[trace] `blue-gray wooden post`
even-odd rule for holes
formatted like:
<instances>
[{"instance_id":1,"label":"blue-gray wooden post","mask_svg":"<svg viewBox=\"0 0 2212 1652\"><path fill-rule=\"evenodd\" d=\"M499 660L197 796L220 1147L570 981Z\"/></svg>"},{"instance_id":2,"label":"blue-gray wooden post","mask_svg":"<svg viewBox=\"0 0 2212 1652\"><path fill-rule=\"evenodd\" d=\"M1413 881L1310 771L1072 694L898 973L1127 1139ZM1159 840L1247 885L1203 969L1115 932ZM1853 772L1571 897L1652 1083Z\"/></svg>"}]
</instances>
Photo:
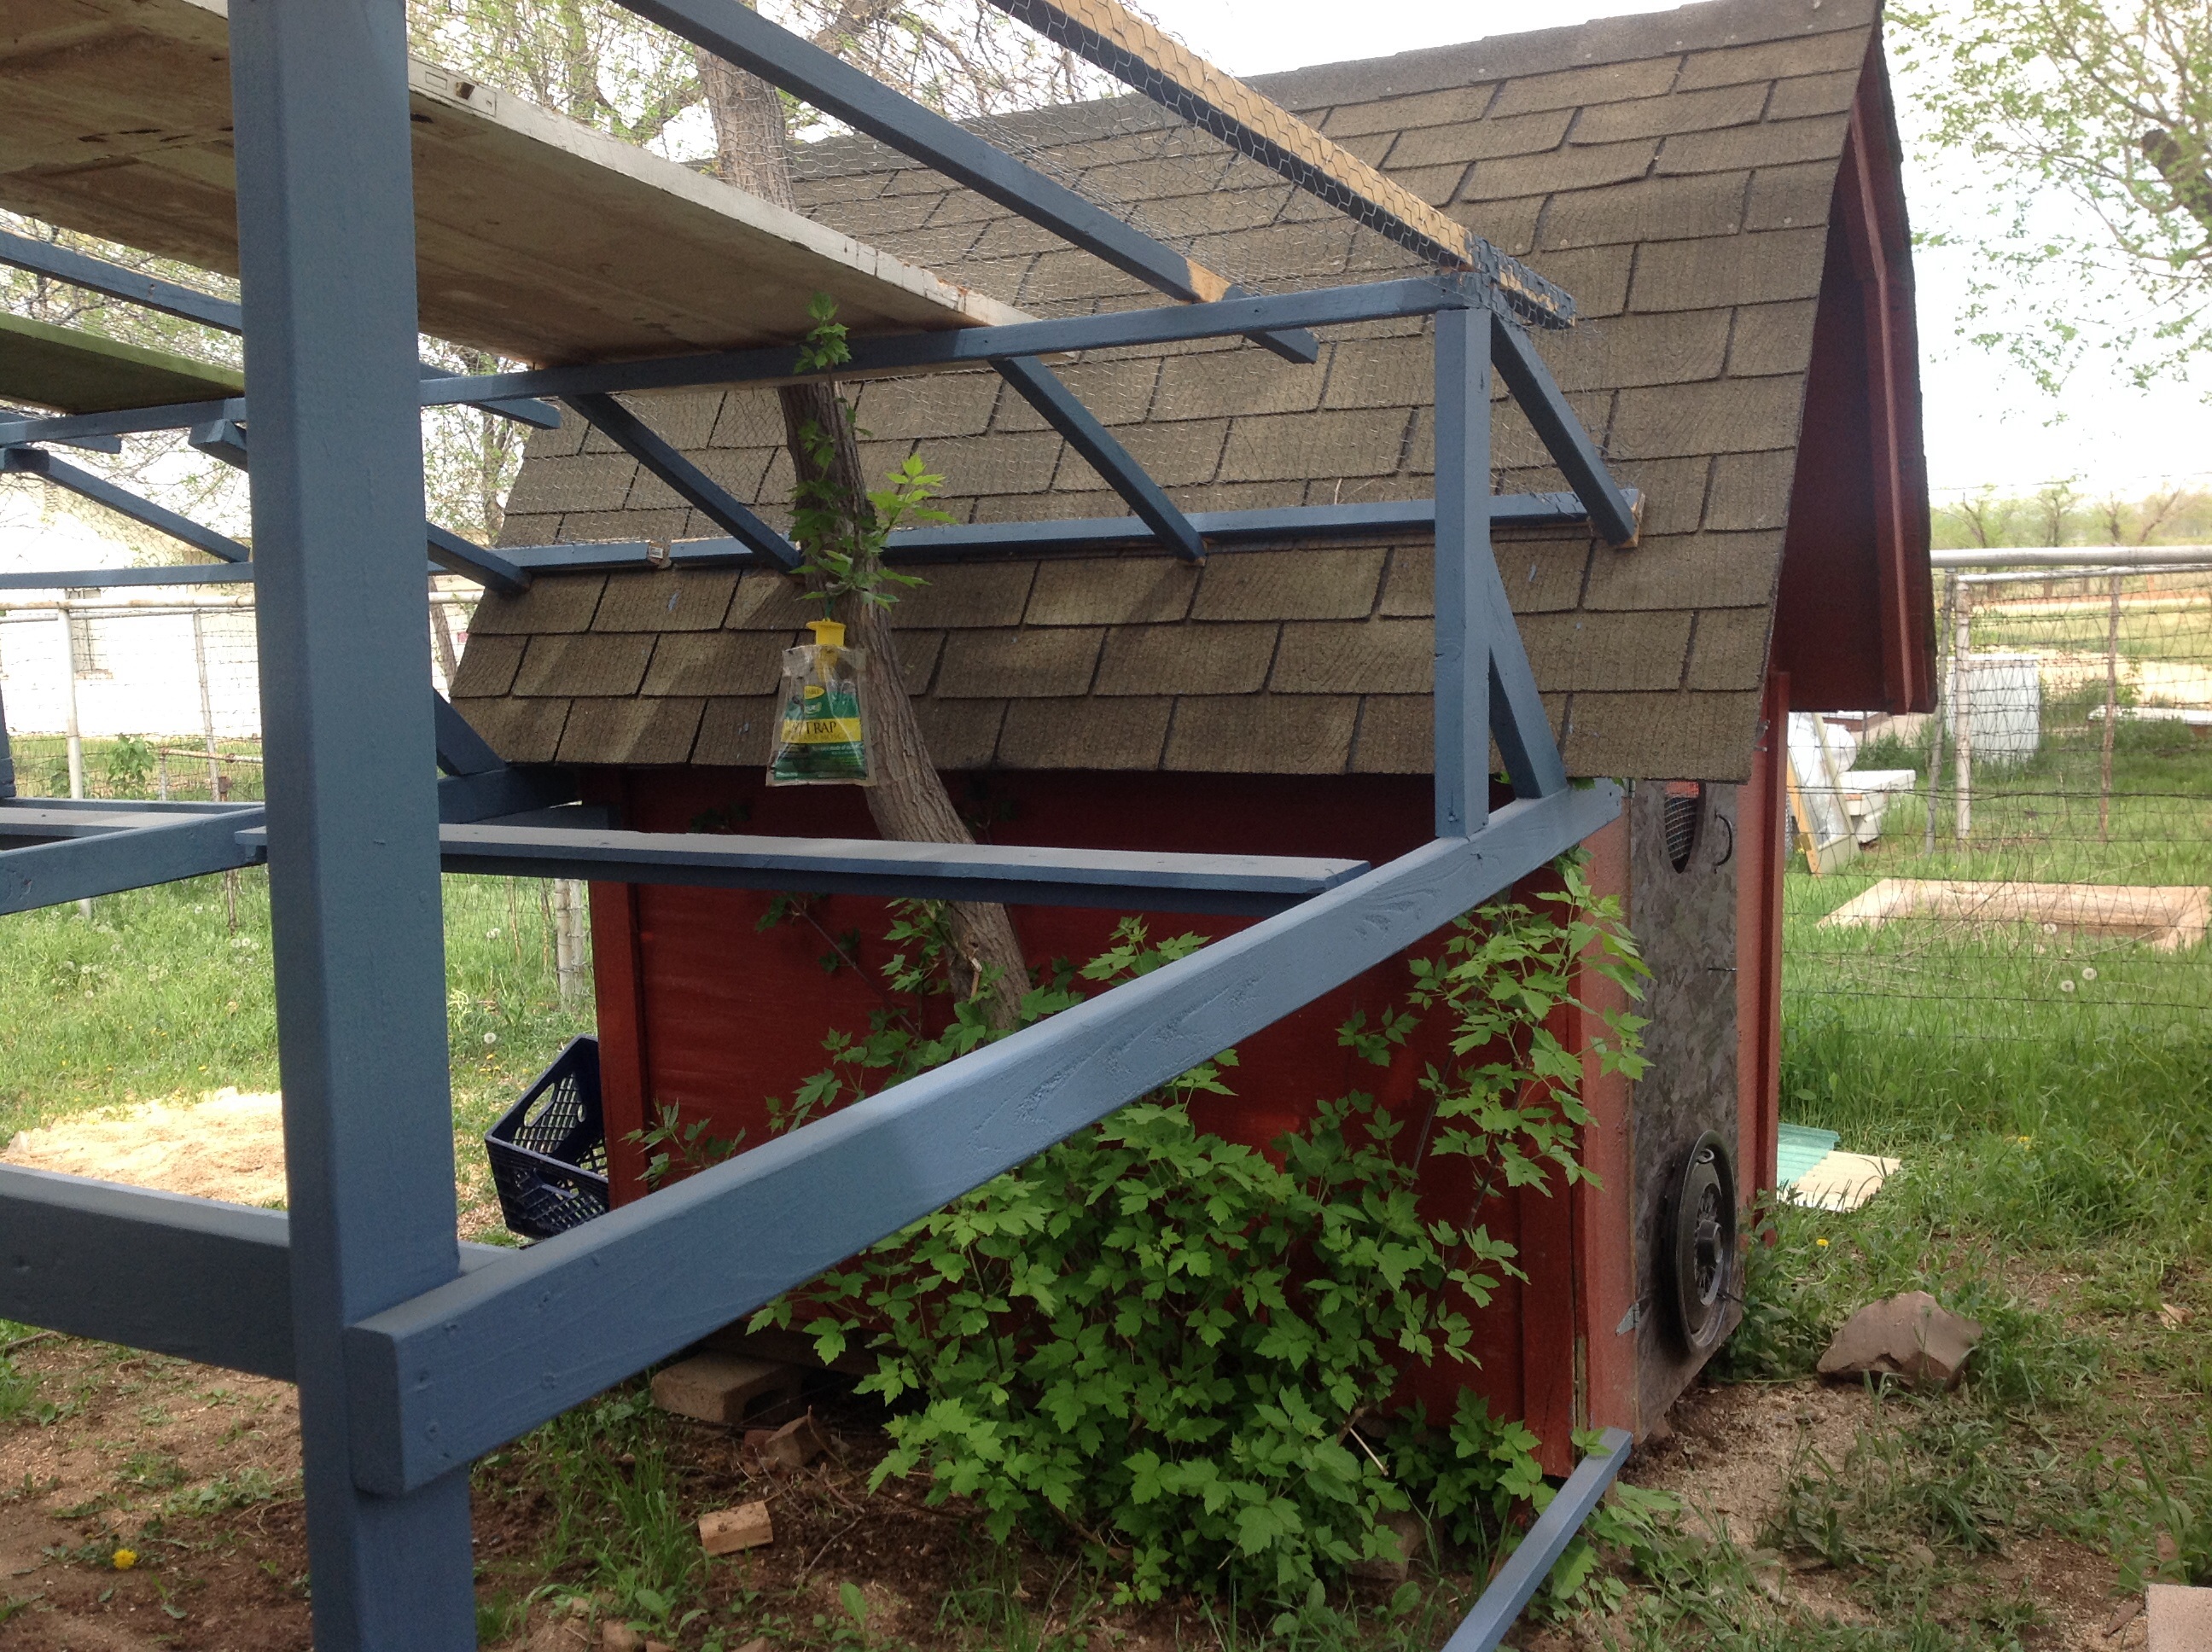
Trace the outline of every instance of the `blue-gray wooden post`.
<instances>
[{"instance_id":1,"label":"blue-gray wooden post","mask_svg":"<svg viewBox=\"0 0 2212 1652\"><path fill-rule=\"evenodd\" d=\"M428 635L422 611L423 527L405 22L403 0L234 0L230 12L242 292L253 428L252 507L267 774L273 947L288 1160L291 1280L316 1645L323 1652L454 1652L476 1645L466 1473L459 1468L407 1497L374 1497L356 1488L343 1327L453 1278L458 1273ZM364 1434L383 1421L363 1409Z\"/></svg>"},{"instance_id":2,"label":"blue-gray wooden post","mask_svg":"<svg viewBox=\"0 0 2212 1652\"><path fill-rule=\"evenodd\" d=\"M1466 837L1480 829L1488 819L1490 615L1485 598L1487 584L1473 559L1491 559L1489 312L1481 308L1449 308L1436 313L1434 628L1435 631L1435 829L1440 837Z\"/></svg>"}]
</instances>

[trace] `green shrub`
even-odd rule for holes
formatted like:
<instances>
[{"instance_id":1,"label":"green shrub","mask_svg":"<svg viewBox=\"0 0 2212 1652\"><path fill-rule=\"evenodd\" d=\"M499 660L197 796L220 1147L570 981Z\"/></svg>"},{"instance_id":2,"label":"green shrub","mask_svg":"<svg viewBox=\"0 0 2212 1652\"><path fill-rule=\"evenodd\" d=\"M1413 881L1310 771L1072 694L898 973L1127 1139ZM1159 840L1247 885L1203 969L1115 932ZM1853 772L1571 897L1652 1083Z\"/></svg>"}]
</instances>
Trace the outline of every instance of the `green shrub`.
<instances>
[{"instance_id":1,"label":"green shrub","mask_svg":"<svg viewBox=\"0 0 2212 1652\"><path fill-rule=\"evenodd\" d=\"M1382 1515L1416 1511L1458 1542L1495 1544L1516 1503L1541 1491L1534 1435L1469 1403L1441 1430L1391 1404L1408 1367L1474 1363L1462 1297L1480 1306L1514 1266L1514 1248L1484 1228L1424 1215L1414 1187L1429 1154L1473 1160L1479 1192L1576 1180L1583 1052L1564 1045L1551 1023L1577 1002L1578 959L1630 987L1640 968L1611 904L1597 902L1571 860L1553 909L1501 902L1461 922L1433 958L1417 963L1407 1007L1376 1027L1349 1023L1341 1041L1378 1066L1395 1063L1425 1012L1447 1017L1454 1061L1423 1073L1428 1117L1416 1132L1363 1094L1318 1103L1311 1126L1262 1152L1198 1130L1184 1104L1194 1092L1226 1092L1232 1051L1048 1151L763 1311L756 1324L805 1325L830 1358L863 1337L879 1356L866 1388L902 1406L876 1479L926 1473L932 1500L969 1498L999 1540L1018 1529L1078 1548L1140 1600L1182 1587L1293 1603L1352 1563L1395 1552ZM834 1065L779 1115L787 1126L994 1037L962 1004L942 1031L925 1036L905 1006L878 1012L866 1037L831 1036ZM1201 944L1194 936L1153 946L1139 924L1124 922L1113 948L1079 973L1101 984L1149 972ZM937 938L925 910L906 920L892 980L910 991L928 980ZM1609 1014L1592 1050L1604 1069L1636 1072L1636 1017ZM1074 976L1063 969L1025 999L1026 1019L1076 1000ZM647 1142L684 1148L679 1121L668 1118Z\"/></svg>"}]
</instances>

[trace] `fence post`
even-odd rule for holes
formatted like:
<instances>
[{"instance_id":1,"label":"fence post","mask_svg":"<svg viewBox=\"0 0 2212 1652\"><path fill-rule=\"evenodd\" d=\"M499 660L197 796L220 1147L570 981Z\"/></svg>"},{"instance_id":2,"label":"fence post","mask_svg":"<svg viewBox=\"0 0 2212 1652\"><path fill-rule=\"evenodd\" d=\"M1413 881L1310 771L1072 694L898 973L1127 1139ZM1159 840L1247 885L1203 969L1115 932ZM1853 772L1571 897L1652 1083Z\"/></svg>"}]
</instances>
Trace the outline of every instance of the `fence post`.
<instances>
[{"instance_id":1,"label":"fence post","mask_svg":"<svg viewBox=\"0 0 2212 1652\"><path fill-rule=\"evenodd\" d=\"M1955 815L1954 837L1963 844L1971 835L1972 783L1971 780L1972 695L1970 668L1971 587L1961 581L1957 587L1953 649L1953 712L1954 719Z\"/></svg>"},{"instance_id":2,"label":"fence post","mask_svg":"<svg viewBox=\"0 0 2212 1652\"><path fill-rule=\"evenodd\" d=\"M2100 785L2099 821L2100 842L2109 842L2109 817L2112 784L2112 767L2118 708L2117 685L2117 648L2120 615L2122 574L2116 569L2112 575L2108 627L2106 687L2100 756Z\"/></svg>"},{"instance_id":3,"label":"fence post","mask_svg":"<svg viewBox=\"0 0 2212 1652\"><path fill-rule=\"evenodd\" d=\"M1954 616L1958 598L1959 577L1955 573L1947 575L1943 605L1937 634L1946 652L1945 664L1938 679L1939 699L1930 718L1930 746L1928 760L1927 795L1923 829L1923 856L1933 854L1946 719L1951 714L1955 692L1956 657L1950 653Z\"/></svg>"},{"instance_id":4,"label":"fence post","mask_svg":"<svg viewBox=\"0 0 2212 1652\"><path fill-rule=\"evenodd\" d=\"M222 794L217 741L211 699L208 659L201 610L196 603L190 610L203 733L207 758L208 782L210 801L221 801Z\"/></svg>"},{"instance_id":5,"label":"fence post","mask_svg":"<svg viewBox=\"0 0 2212 1652\"><path fill-rule=\"evenodd\" d=\"M77 686L79 666L76 641L75 617L67 601L58 603L56 614L61 626L66 695L64 702L67 759L70 799L82 799L85 795L85 774L80 725ZM80 915L88 920L94 915L94 903L88 897L77 902Z\"/></svg>"},{"instance_id":6,"label":"fence post","mask_svg":"<svg viewBox=\"0 0 2212 1652\"><path fill-rule=\"evenodd\" d=\"M586 931L586 896L580 880L562 878L551 880L556 956L556 972L559 1001L563 1010L574 1010L589 997Z\"/></svg>"}]
</instances>

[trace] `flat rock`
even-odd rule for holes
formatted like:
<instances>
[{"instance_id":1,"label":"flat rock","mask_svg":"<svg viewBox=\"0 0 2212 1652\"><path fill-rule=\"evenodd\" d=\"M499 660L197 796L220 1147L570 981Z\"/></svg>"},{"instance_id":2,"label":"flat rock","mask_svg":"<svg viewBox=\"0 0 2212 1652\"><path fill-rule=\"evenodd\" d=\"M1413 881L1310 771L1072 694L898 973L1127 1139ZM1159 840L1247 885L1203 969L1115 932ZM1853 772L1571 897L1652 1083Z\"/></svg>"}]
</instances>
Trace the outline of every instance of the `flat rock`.
<instances>
[{"instance_id":1,"label":"flat rock","mask_svg":"<svg viewBox=\"0 0 2212 1652\"><path fill-rule=\"evenodd\" d=\"M1955 1387L1984 1327L1978 1322L1947 1310L1926 1291L1910 1291L1862 1307L1840 1328L1817 1365L1820 1375L1828 1377L1891 1376Z\"/></svg>"},{"instance_id":2,"label":"flat rock","mask_svg":"<svg viewBox=\"0 0 2212 1652\"><path fill-rule=\"evenodd\" d=\"M2148 1652L2212 1652L2212 1588L2153 1583L2147 1591Z\"/></svg>"},{"instance_id":3,"label":"flat rock","mask_svg":"<svg viewBox=\"0 0 2212 1652\"><path fill-rule=\"evenodd\" d=\"M778 1406L795 1402L799 1393L799 1373L792 1366L708 1352L682 1360L658 1370L651 1381L652 1399L659 1408L702 1421L726 1425L740 1425L753 1417Z\"/></svg>"}]
</instances>

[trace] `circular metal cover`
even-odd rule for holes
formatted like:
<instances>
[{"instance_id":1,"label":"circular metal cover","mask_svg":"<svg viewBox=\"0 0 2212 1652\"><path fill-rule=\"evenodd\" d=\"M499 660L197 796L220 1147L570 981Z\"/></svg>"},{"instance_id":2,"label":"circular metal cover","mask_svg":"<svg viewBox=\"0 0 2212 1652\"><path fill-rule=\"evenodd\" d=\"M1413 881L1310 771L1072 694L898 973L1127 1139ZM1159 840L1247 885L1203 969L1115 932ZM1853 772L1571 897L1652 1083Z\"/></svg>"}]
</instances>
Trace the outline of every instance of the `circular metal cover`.
<instances>
[{"instance_id":1,"label":"circular metal cover","mask_svg":"<svg viewBox=\"0 0 2212 1652\"><path fill-rule=\"evenodd\" d=\"M1722 1339L1728 1324L1728 1304L1738 1294L1736 1201L1733 1164L1727 1144L1718 1133L1708 1131L1690 1148L1674 1179L1664 1230L1668 1250L1662 1260L1662 1286L1674 1305L1675 1325L1687 1348L1693 1353L1709 1352Z\"/></svg>"}]
</instances>

